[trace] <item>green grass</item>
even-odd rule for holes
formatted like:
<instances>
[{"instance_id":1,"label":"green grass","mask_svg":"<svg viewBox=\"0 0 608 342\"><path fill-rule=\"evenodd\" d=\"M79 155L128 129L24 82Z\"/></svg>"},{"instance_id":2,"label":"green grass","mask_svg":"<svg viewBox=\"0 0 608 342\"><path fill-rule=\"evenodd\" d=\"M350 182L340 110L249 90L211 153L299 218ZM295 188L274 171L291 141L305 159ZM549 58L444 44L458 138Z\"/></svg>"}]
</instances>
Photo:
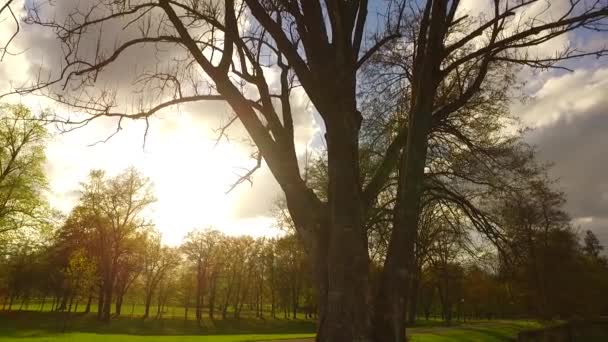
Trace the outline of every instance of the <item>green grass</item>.
<instances>
[{"instance_id":1,"label":"green grass","mask_svg":"<svg viewBox=\"0 0 608 342\"><path fill-rule=\"evenodd\" d=\"M72 315L65 324L66 315L60 313L38 312L25 312L6 312L0 313L0 341L38 342L101 341L119 342L123 341L162 342L178 341L189 342L205 342L209 341L228 342L304 338L314 336L315 326L314 322L302 319L292 320L279 319L269 320L246 318L238 320L233 319L219 320L204 319L200 327L195 320L171 319L147 319L124 317L116 318L107 323L97 321L94 314L85 315L81 314ZM64 326L67 332L63 334Z\"/></svg>"},{"instance_id":2,"label":"green grass","mask_svg":"<svg viewBox=\"0 0 608 342\"><path fill-rule=\"evenodd\" d=\"M26 303L16 302L13 306L13 311L19 311L20 308L25 311L38 312L51 312L52 306L52 300L47 298L44 303L40 300L34 300ZM134 318L143 317L145 310L145 306L140 303L125 302L122 308L122 312L121 316L124 318ZM161 314L163 319L184 319L186 312L184 306L172 305L166 306ZM86 303L78 302L80 303L74 303L71 310L72 312L83 313L86 308ZM150 317L156 317L158 309L156 305L151 305L149 313ZM193 307L188 310L188 320L195 320L195 311ZM241 314L242 318L253 317L253 313L244 309ZM227 313L227 317L231 318L234 314L233 308L229 307ZM93 302L89 312L97 312L97 304ZM268 306L264 313L266 317L270 317L270 307ZM207 308L203 308L203 312L204 318L209 318ZM277 311L276 316L280 318L284 316L283 311ZM297 318L304 319L304 313L298 311ZM220 318L221 314L216 307L215 317ZM292 314L290 311L289 318ZM111 309L114 310L114 305Z\"/></svg>"},{"instance_id":3,"label":"green grass","mask_svg":"<svg viewBox=\"0 0 608 342\"><path fill-rule=\"evenodd\" d=\"M111 342L200 342L215 341L219 342L260 341L287 339L309 338L314 336L315 324L312 320L298 319L263 319L248 317L237 320L233 319L217 320L204 319L200 326L193 320L164 318L159 320L124 317L115 318L108 323L98 322L94 314L75 314L64 324L65 315L61 313L39 312L23 312L0 312L0 342L8 341L21 342L68 342L72 341ZM423 321L417 326L408 328L408 334L413 342L493 342L514 341L519 331L543 327L540 322L520 320L476 321L445 326L440 320ZM580 338L581 341L605 341L605 334L599 339Z\"/></svg>"},{"instance_id":4,"label":"green grass","mask_svg":"<svg viewBox=\"0 0 608 342\"><path fill-rule=\"evenodd\" d=\"M437 326L435 327L416 327L408 329L408 334L413 342L442 342L446 341L455 342L491 342L512 341L516 338L518 333L523 330L537 328L541 327L541 324L533 321L525 321L503 321L481 322L475 322L446 327Z\"/></svg>"},{"instance_id":5,"label":"green grass","mask_svg":"<svg viewBox=\"0 0 608 342\"><path fill-rule=\"evenodd\" d=\"M0 336L0 341L31 342L70 342L75 341L108 342L171 342L175 341L184 342L228 342L263 341L304 338L312 337L314 335L308 334L272 334L258 335L254 334L242 335L198 335L200 336L184 335L161 336L151 335L146 336L138 335L113 334L75 333L66 333L64 334L49 334L41 336L34 335L13 336Z\"/></svg>"}]
</instances>

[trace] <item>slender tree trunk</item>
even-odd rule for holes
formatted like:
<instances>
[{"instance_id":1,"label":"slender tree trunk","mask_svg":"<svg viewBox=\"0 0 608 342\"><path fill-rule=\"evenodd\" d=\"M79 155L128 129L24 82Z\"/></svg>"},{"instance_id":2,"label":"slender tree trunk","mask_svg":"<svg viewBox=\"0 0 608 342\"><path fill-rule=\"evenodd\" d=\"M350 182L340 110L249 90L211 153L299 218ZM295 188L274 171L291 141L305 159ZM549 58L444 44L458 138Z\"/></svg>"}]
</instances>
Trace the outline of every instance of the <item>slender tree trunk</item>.
<instances>
[{"instance_id":1,"label":"slender tree trunk","mask_svg":"<svg viewBox=\"0 0 608 342\"><path fill-rule=\"evenodd\" d=\"M402 153L398 169L398 187L393 219L393 227L374 309L374 340L378 342L402 342L406 340L405 323L405 309L407 304L408 292L413 269L414 249L420 211L420 199L422 192L428 142L427 135L431 127L434 104L441 73L440 67L443 42L447 1L434 1L429 3L423 14L422 25L419 30L424 39L420 40L421 44L416 47L413 69L412 92L408 122L408 132L406 145Z\"/></svg>"},{"instance_id":2,"label":"slender tree trunk","mask_svg":"<svg viewBox=\"0 0 608 342\"><path fill-rule=\"evenodd\" d=\"M293 286L292 289L292 309L293 319L295 320L297 317L298 299L297 296L297 292L295 286Z\"/></svg>"},{"instance_id":3,"label":"slender tree trunk","mask_svg":"<svg viewBox=\"0 0 608 342\"><path fill-rule=\"evenodd\" d=\"M143 319L145 319L149 317L150 308L152 300L152 292L148 292L146 295L145 300L145 309Z\"/></svg>"},{"instance_id":4,"label":"slender tree trunk","mask_svg":"<svg viewBox=\"0 0 608 342\"><path fill-rule=\"evenodd\" d=\"M92 299L93 301L93 294L91 290L91 293L89 295L85 309L84 313L86 314L90 313L91 309Z\"/></svg>"},{"instance_id":5,"label":"slender tree trunk","mask_svg":"<svg viewBox=\"0 0 608 342\"><path fill-rule=\"evenodd\" d=\"M69 303L67 309L68 314L70 313L73 306L74 297L76 296L72 295L70 296L69 297Z\"/></svg>"},{"instance_id":6,"label":"slender tree trunk","mask_svg":"<svg viewBox=\"0 0 608 342\"><path fill-rule=\"evenodd\" d=\"M97 319L100 320L102 319L103 309L105 300L104 299L104 288L103 284L102 284L99 289L98 299L97 314Z\"/></svg>"},{"instance_id":7,"label":"slender tree trunk","mask_svg":"<svg viewBox=\"0 0 608 342\"><path fill-rule=\"evenodd\" d=\"M214 274L212 281L210 289L209 300L209 317L212 321L214 318L215 305L216 295L216 283L215 276Z\"/></svg>"},{"instance_id":8,"label":"slender tree trunk","mask_svg":"<svg viewBox=\"0 0 608 342\"><path fill-rule=\"evenodd\" d=\"M58 306L57 311L64 311L66 310L69 298L67 297L69 297L65 291L62 295L59 307Z\"/></svg>"},{"instance_id":9,"label":"slender tree trunk","mask_svg":"<svg viewBox=\"0 0 608 342\"><path fill-rule=\"evenodd\" d=\"M197 278L196 299L196 319L200 322L202 318L202 305L201 301L202 293L202 262L199 258L197 265Z\"/></svg>"},{"instance_id":10,"label":"slender tree trunk","mask_svg":"<svg viewBox=\"0 0 608 342\"><path fill-rule=\"evenodd\" d=\"M106 282L104 285L104 296L103 309L101 317L101 320L107 322L110 320L112 303L113 289L112 282Z\"/></svg>"},{"instance_id":11,"label":"slender tree trunk","mask_svg":"<svg viewBox=\"0 0 608 342\"><path fill-rule=\"evenodd\" d=\"M412 281L411 292L408 301L408 310L409 308L408 317L408 322L411 324L415 324L416 320L418 305L418 296L420 284L420 272L421 271L417 270Z\"/></svg>"},{"instance_id":12,"label":"slender tree trunk","mask_svg":"<svg viewBox=\"0 0 608 342\"><path fill-rule=\"evenodd\" d=\"M407 290L411 283L413 268L414 249L420 209L420 195L422 191L427 146L426 129L428 123L421 122L424 126L408 135L408 144L407 152L401 156L399 171L399 180L397 194L397 202L394 209L393 226L388 252L380 282L379 290L376 298L374 318L374 339L378 342L405 342L405 311L407 303Z\"/></svg>"},{"instance_id":13,"label":"slender tree trunk","mask_svg":"<svg viewBox=\"0 0 608 342\"><path fill-rule=\"evenodd\" d=\"M8 292L6 296L4 296L4 297L2 309L2 311L5 311L6 310L6 306L9 299L10 294L9 296Z\"/></svg>"},{"instance_id":14,"label":"slender tree trunk","mask_svg":"<svg viewBox=\"0 0 608 342\"><path fill-rule=\"evenodd\" d=\"M121 311L122 307L123 299L124 294L117 294L115 305L115 314L117 317L121 315Z\"/></svg>"}]
</instances>

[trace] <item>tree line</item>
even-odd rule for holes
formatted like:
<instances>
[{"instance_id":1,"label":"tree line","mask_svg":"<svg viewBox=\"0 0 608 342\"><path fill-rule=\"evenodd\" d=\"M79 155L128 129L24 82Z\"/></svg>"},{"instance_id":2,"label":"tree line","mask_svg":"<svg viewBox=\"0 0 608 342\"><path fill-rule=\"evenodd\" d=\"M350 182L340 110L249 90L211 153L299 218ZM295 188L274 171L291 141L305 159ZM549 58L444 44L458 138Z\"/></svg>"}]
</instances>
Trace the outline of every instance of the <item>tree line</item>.
<instances>
[{"instance_id":1,"label":"tree line","mask_svg":"<svg viewBox=\"0 0 608 342\"><path fill-rule=\"evenodd\" d=\"M160 319L172 308L181 307L185 320L194 319L200 324L203 320L252 318L317 319L319 295L314 285L305 248L297 238L284 201L277 202L276 223L287 232L283 237L253 239L247 236L228 236L213 228L193 230L186 235L180 246L163 245L161 233L146 219L145 211L155 201L151 181L133 167L111 177L101 170L91 171L87 180L80 185L80 200L67 216L49 229L40 229L12 239L12 245L7 245L1 265L2 310L47 310L66 313L94 312L99 320L106 321L126 314L132 316L135 304L144 308L136 317ZM500 243L493 243L479 233L469 215L457 203L430 198L426 199L416 240L414 273L409 284L411 297L407 307L407 321L412 324L421 319L440 318L449 324L456 319L537 318L546 319L596 316L608 313L608 301L601 295L608 284L608 261L597 238L591 231L578 232L563 209L564 195L552 189L548 179L530 178L520 182L512 197L486 198L484 217L500 223ZM381 266L387 252L386 222L379 219L369 225L375 237L369 241L374 279L371 286L378 286ZM315 163L308 171L311 181L322 182L324 163Z\"/></svg>"},{"instance_id":2,"label":"tree line","mask_svg":"<svg viewBox=\"0 0 608 342\"><path fill-rule=\"evenodd\" d=\"M3 168L1 193L5 202L1 217L3 245L0 267L0 292L3 310L48 310L65 313L94 311L99 320L106 321L142 306L139 317L160 319L171 308L182 307L185 320L257 318L317 319L320 294L315 286L308 252L298 238L294 223L284 200L276 201L275 224L286 232L280 237L253 238L246 236L228 236L213 228L193 230L186 235L180 246L171 247L163 243L161 234L147 218L146 212L155 200L152 181L133 167L111 177L101 170L93 170L79 188L79 200L65 217L51 210L45 199L44 150L48 135L44 122L24 106L2 106L1 136L3 149L0 158ZM426 171L427 182L415 242L406 318L411 324L422 318L440 317L449 324L452 320L533 317L545 319L595 316L608 313L608 303L601 294L608 284L608 261L596 236L591 231L579 232L564 209L565 197L547 175L548 167L537 162L533 150L516 135L491 141L486 138L503 129L496 118L487 116L488 123L471 129L478 151L442 151ZM381 269L389 251L391 224L390 215L394 212L398 184L391 183L382 189L366 225L372 276L371 288L380 286ZM327 170L326 155L321 155L308 162L305 180L321 199L326 197ZM374 163L371 152L363 165Z\"/></svg>"},{"instance_id":3,"label":"tree line","mask_svg":"<svg viewBox=\"0 0 608 342\"><path fill-rule=\"evenodd\" d=\"M136 170L131 168L113 177L108 177L103 171L95 170L91 172L87 181L82 183L79 202L61 224L53 229L36 233L40 241L37 246L25 240L20 248L11 249L2 262L2 277L3 310L38 309L69 313L78 311L86 313L95 311L99 320L106 321L124 314L126 303L143 305L143 318L161 318L168 307L183 306L186 321L191 316L200 322L205 317L209 319L240 318L243 311L248 316L274 318L278 316L294 319L302 314L309 318L317 314L308 267L302 247L293 234L275 238L232 237L213 229L202 229L190 231L180 246L171 247L164 244L159 231L147 222L142 212L154 201L150 181Z\"/></svg>"}]
</instances>

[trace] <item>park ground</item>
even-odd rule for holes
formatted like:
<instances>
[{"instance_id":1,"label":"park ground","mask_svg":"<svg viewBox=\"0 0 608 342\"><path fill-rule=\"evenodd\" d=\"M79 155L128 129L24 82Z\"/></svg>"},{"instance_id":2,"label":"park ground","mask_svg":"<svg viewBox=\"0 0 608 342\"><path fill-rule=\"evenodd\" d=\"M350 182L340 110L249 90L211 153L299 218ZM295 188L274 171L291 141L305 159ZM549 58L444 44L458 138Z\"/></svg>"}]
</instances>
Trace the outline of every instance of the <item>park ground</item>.
<instances>
[{"instance_id":1,"label":"park ground","mask_svg":"<svg viewBox=\"0 0 608 342\"><path fill-rule=\"evenodd\" d=\"M314 331L314 322L302 318L296 319L257 319L251 318L216 320L204 320L200 328L195 321L175 318L151 319L144 320L140 318L125 317L117 318L108 323L97 322L93 314L78 314L65 321L66 316L60 313L18 311L0 313L0 341L39 342L69 342L73 341L110 342L201 342L273 341L290 339L300 341L310 341ZM411 340L416 342L471 341L487 341L492 342L513 341L519 331L541 327L539 322L521 320L498 320L494 321L476 321L445 326L439 321L424 322L408 330Z\"/></svg>"}]
</instances>

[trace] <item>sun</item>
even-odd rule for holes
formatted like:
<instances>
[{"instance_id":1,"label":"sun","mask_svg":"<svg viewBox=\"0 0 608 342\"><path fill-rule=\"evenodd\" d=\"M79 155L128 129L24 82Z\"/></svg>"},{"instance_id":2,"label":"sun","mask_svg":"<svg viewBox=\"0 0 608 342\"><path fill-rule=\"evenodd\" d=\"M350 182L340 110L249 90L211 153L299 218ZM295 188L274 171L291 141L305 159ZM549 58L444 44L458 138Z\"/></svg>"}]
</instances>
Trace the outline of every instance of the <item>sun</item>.
<instances>
[{"instance_id":1,"label":"sun","mask_svg":"<svg viewBox=\"0 0 608 342\"><path fill-rule=\"evenodd\" d=\"M166 241L177 244L190 229L211 226L221 230L223 226L230 226L234 217L234 209L238 200L238 194L227 192L238 177L235 172L238 168L250 163L249 154L237 143L216 143L210 129L188 115L180 115L173 128L163 134L149 147L150 157L142 168L142 172L151 178L154 183L157 199L153 215L155 224L163 234Z\"/></svg>"}]
</instances>

